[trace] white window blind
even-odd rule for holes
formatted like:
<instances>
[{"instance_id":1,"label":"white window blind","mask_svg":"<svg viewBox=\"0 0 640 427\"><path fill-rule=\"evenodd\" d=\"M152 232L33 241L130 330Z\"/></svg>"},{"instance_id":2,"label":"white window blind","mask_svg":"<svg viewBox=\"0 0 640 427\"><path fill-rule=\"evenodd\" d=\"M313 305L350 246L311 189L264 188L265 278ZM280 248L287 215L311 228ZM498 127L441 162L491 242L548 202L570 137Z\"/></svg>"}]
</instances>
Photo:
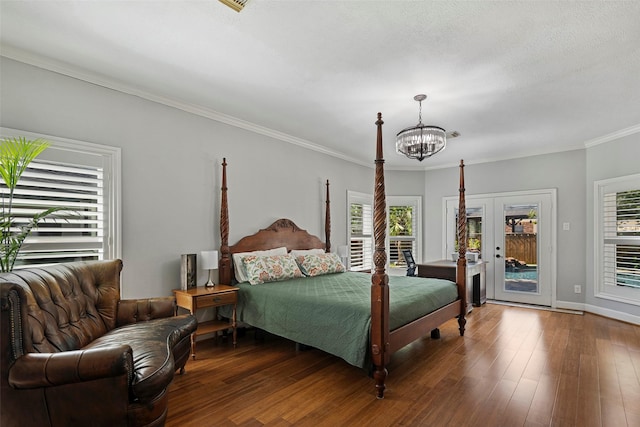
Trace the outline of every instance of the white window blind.
<instances>
[{"instance_id":1,"label":"white window blind","mask_svg":"<svg viewBox=\"0 0 640 427\"><path fill-rule=\"evenodd\" d=\"M631 191L609 192L604 194L603 201L603 224L604 236L603 269L605 286L620 286L636 288L640 288L640 190L629 190Z\"/></svg>"},{"instance_id":2,"label":"white window blind","mask_svg":"<svg viewBox=\"0 0 640 427\"><path fill-rule=\"evenodd\" d=\"M348 222L347 226L349 245L349 260L347 268L353 271L364 271L373 269L373 197L368 194L359 193L352 191L347 191Z\"/></svg>"},{"instance_id":3,"label":"white window blind","mask_svg":"<svg viewBox=\"0 0 640 427\"><path fill-rule=\"evenodd\" d=\"M595 240L594 274L595 280L595 296L598 297L640 306L640 174L598 181L594 181L594 214L596 235Z\"/></svg>"},{"instance_id":4,"label":"white window blind","mask_svg":"<svg viewBox=\"0 0 640 427\"><path fill-rule=\"evenodd\" d=\"M372 219L372 204L354 201L350 203L350 224L349 228L350 232L349 245L349 269L356 271L370 270L372 267L373 241L372 230L373 226Z\"/></svg>"},{"instance_id":5,"label":"white window blind","mask_svg":"<svg viewBox=\"0 0 640 427\"><path fill-rule=\"evenodd\" d=\"M14 214L24 217L18 223L26 223L28 216L54 206L67 207L71 210L54 219L49 219L41 223L24 242L14 268L74 261L83 261L121 258L121 148L0 127L0 134L4 137L24 137L28 139L44 139L52 144L31 163L19 181L15 197ZM0 192L5 193L7 188L0 184Z\"/></svg>"},{"instance_id":6,"label":"white window blind","mask_svg":"<svg viewBox=\"0 0 640 427\"><path fill-rule=\"evenodd\" d=\"M421 232L420 228L421 220L421 196L388 196L387 201L387 233L386 250L389 262L390 272L396 272L393 274L404 274L406 266L402 250L408 249L412 251L414 258L419 260L421 256ZM349 269L353 271L367 271L373 269L373 254L374 250L373 227L373 199L372 195L348 191Z\"/></svg>"},{"instance_id":7,"label":"white window blind","mask_svg":"<svg viewBox=\"0 0 640 427\"><path fill-rule=\"evenodd\" d=\"M28 224L28 218L37 213L52 207L66 207L69 211L61 211L47 217L34 229L24 243L16 262L15 268L81 260L95 260L104 258L104 183L102 167L67 165L35 159L29 166L22 176L15 191L12 211L16 218L17 226ZM3 197L9 191L2 183Z\"/></svg>"}]
</instances>

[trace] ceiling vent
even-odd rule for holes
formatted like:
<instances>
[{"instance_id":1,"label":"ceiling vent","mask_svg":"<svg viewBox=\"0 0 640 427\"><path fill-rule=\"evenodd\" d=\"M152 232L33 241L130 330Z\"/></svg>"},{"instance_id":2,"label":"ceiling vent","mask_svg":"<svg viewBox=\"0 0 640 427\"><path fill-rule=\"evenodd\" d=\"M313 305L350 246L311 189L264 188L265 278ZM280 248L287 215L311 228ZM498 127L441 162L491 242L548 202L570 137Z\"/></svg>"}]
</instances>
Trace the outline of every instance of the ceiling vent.
<instances>
[{"instance_id":1,"label":"ceiling vent","mask_svg":"<svg viewBox=\"0 0 640 427\"><path fill-rule=\"evenodd\" d=\"M218 0L222 3L226 5L231 8L237 12L239 12L243 9L245 5L249 0Z\"/></svg>"}]
</instances>

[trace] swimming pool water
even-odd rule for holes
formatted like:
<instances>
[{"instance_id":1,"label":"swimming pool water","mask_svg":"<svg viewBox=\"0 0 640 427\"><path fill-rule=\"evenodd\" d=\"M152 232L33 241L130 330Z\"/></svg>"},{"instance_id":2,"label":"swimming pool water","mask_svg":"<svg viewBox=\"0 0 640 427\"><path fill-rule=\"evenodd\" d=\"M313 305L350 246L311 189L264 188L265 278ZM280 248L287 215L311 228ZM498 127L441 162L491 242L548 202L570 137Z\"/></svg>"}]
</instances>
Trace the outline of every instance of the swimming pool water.
<instances>
[{"instance_id":1,"label":"swimming pool water","mask_svg":"<svg viewBox=\"0 0 640 427\"><path fill-rule=\"evenodd\" d=\"M528 271L510 272L505 272L505 277L506 279L517 280L537 280L537 270L526 270Z\"/></svg>"}]
</instances>

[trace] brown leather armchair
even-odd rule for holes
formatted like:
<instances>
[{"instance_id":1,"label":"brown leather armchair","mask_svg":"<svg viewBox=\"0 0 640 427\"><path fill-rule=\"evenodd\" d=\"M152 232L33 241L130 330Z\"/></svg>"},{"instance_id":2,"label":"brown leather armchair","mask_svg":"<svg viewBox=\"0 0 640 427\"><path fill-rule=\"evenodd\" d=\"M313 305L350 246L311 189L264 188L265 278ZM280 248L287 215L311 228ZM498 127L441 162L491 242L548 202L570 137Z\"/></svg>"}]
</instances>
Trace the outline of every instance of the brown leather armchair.
<instances>
[{"instance_id":1,"label":"brown leather armchair","mask_svg":"<svg viewBox=\"0 0 640 427\"><path fill-rule=\"evenodd\" d=\"M120 300L120 274L123 263L119 260L59 264L50 267L26 269L0 274L0 397L0 425L5 426L159 426L164 425L167 412L167 388L172 381L175 370L183 371L190 354L190 335L197 329L197 321L191 314L176 316L175 298L168 297L133 300Z\"/></svg>"}]
</instances>

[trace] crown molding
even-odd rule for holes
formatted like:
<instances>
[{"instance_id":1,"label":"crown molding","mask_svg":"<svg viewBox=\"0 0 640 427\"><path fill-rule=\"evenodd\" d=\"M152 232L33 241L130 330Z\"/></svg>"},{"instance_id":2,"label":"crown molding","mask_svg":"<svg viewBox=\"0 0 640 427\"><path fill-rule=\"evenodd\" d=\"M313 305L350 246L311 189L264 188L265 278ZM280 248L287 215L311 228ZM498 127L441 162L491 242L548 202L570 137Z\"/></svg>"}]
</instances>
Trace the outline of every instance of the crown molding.
<instances>
[{"instance_id":1,"label":"crown molding","mask_svg":"<svg viewBox=\"0 0 640 427\"><path fill-rule=\"evenodd\" d=\"M0 44L0 56L50 71L113 90L161 104L216 121L222 123L288 143L349 162L370 168L374 167L373 162L369 163L346 155L340 152L334 151L305 139L297 137L213 110L191 103L158 95L138 89L102 75L83 70L68 64L8 46Z\"/></svg>"},{"instance_id":2,"label":"crown molding","mask_svg":"<svg viewBox=\"0 0 640 427\"><path fill-rule=\"evenodd\" d=\"M532 150L516 155L512 154L501 156L486 157L473 159L469 159L463 158L465 165L481 164L506 161L530 157L546 155L578 150L583 150L586 148L581 144L575 144L575 145L552 149L542 150ZM431 167L426 167L422 170L428 171L449 168L454 168L459 166L459 162L453 162Z\"/></svg>"},{"instance_id":3,"label":"crown molding","mask_svg":"<svg viewBox=\"0 0 640 427\"><path fill-rule=\"evenodd\" d=\"M337 151L329 149L306 139L300 138L195 104L146 92L103 75L86 71L72 65L6 45L0 43L0 56L93 84L167 106L241 129L291 144L352 163L372 169L374 166L373 162L366 162ZM564 147L560 149L525 153L515 156L511 155L471 160L465 160L466 165L493 162L553 153L589 148L640 132L640 124L596 138L591 139L571 147ZM425 171L448 168L457 167L457 162L430 167L425 165L413 166L395 166L387 164L384 169L396 171Z\"/></svg>"},{"instance_id":4,"label":"crown molding","mask_svg":"<svg viewBox=\"0 0 640 427\"><path fill-rule=\"evenodd\" d=\"M589 140L584 143L584 148L590 148L602 144L616 140L626 136L632 135L640 132L640 124L638 124L603 136Z\"/></svg>"}]
</instances>

